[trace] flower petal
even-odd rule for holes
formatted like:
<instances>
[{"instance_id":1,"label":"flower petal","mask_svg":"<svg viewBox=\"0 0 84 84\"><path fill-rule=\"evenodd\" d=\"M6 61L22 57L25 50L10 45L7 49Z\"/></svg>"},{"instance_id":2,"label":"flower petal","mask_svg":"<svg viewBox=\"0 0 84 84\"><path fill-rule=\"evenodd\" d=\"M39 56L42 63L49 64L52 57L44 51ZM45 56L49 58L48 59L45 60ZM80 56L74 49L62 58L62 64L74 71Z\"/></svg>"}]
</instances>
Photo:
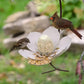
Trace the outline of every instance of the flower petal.
<instances>
[{"instance_id":1,"label":"flower petal","mask_svg":"<svg viewBox=\"0 0 84 84\"><path fill-rule=\"evenodd\" d=\"M67 36L63 37L60 41L60 42L58 46L60 49L61 47L65 48L66 51L70 46L71 44L71 38Z\"/></svg>"},{"instance_id":2,"label":"flower petal","mask_svg":"<svg viewBox=\"0 0 84 84\"><path fill-rule=\"evenodd\" d=\"M37 45L32 43L28 43L27 46L30 50L34 52L39 51L37 49Z\"/></svg>"},{"instance_id":3,"label":"flower petal","mask_svg":"<svg viewBox=\"0 0 84 84\"><path fill-rule=\"evenodd\" d=\"M17 52L19 52L19 54L26 58L36 59L35 58L35 56L33 52L26 50L21 49Z\"/></svg>"},{"instance_id":4,"label":"flower petal","mask_svg":"<svg viewBox=\"0 0 84 84\"><path fill-rule=\"evenodd\" d=\"M29 33L30 34L26 37L30 40L30 43L36 44L38 40L41 35L41 33L37 32L33 32Z\"/></svg>"},{"instance_id":5,"label":"flower petal","mask_svg":"<svg viewBox=\"0 0 84 84\"><path fill-rule=\"evenodd\" d=\"M60 49L59 49L55 51L56 53L55 57L62 55L65 51L65 50L66 49L62 48Z\"/></svg>"},{"instance_id":6,"label":"flower petal","mask_svg":"<svg viewBox=\"0 0 84 84\"><path fill-rule=\"evenodd\" d=\"M70 39L68 36L64 37L60 40L60 42L58 46L59 49L55 51L57 52L56 55L57 56L61 55L62 54L70 47L71 43L71 37Z\"/></svg>"},{"instance_id":7,"label":"flower petal","mask_svg":"<svg viewBox=\"0 0 84 84\"><path fill-rule=\"evenodd\" d=\"M59 33L57 28L56 30L56 28L52 26L50 27L43 32L43 34L48 35L52 41L54 45L55 49L58 43L60 38L60 34Z\"/></svg>"}]
</instances>

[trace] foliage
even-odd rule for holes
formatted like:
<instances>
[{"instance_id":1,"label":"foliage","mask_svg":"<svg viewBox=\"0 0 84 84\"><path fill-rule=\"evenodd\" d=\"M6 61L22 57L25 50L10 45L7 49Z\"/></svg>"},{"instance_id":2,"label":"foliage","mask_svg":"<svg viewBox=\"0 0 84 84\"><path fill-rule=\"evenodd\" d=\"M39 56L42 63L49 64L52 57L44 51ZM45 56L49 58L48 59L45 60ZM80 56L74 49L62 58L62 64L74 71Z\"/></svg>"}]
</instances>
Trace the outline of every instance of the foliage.
<instances>
[{"instance_id":1,"label":"foliage","mask_svg":"<svg viewBox=\"0 0 84 84\"><path fill-rule=\"evenodd\" d=\"M72 22L74 26L74 27L78 27L81 26L82 21L84 21L84 3L80 0L64 0L64 3L63 0L62 1L63 13L63 18L69 19L71 22L72 20ZM38 9L39 11L44 13L50 16L55 12L58 11L58 15L60 13L59 0L50 0L44 1L46 0L41 0L40 5L38 5Z\"/></svg>"},{"instance_id":2,"label":"foliage","mask_svg":"<svg viewBox=\"0 0 84 84\"><path fill-rule=\"evenodd\" d=\"M64 0L64 3L63 0L62 1L63 11L63 18L70 19L68 20L72 21L75 27L79 27L81 24L83 20L84 22L84 15L83 17L84 13L84 5L83 7L84 4L79 0ZM19 0L12 0L15 2L11 2L11 0L0 0L0 29L1 29L5 22L4 21L7 17L8 16L18 11L23 11L24 10L26 5L28 2L28 1L32 1L30 0L23 0L25 1L21 0L20 1L19 3ZM59 13L59 0L33 0L36 2L38 10L40 11L38 12L44 13L50 16L53 15L54 12L57 11L58 11L58 15Z\"/></svg>"},{"instance_id":3,"label":"foliage","mask_svg":"<svg viewBox=\"0 0 84 84\"><path fill-rule=\"evenodd\" d=\"M81 25L82 21L83 19L84 21L84 15L83 17L84 13L84 9L82 8L84 4L79 0L65 0L64 3L63 10L64 8L63 15L63 16L69 19L70 20L71 20L75 27L79 27Z\"/></svg>"},{"instance_id":4,"label":"foliage","mask_svg":"<svg viewBox=\"0 0 84 84\"><path fill-rule=\"evenodd\" d=\"M5 22L4 20L8 17L6 16L8 16L18 11L23 11L24 10L26 5L27 5L30 0L23 0L25 1L21 0L0 0L0 29L1 29ZM11 2L12 1L14 2Z\"/></svg>"}]
</instances>

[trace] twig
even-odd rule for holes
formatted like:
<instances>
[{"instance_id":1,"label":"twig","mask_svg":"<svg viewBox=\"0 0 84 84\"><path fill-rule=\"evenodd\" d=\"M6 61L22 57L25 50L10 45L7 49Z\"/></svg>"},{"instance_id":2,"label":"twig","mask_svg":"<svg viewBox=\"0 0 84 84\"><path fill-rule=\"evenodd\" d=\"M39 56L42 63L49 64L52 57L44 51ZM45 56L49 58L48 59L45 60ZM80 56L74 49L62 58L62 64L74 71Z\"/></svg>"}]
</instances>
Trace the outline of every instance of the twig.
<instances>
[{"instance_id":1,"label":"twig","mask_svg":"<svg viewBox=\"0 0 84 84\"><path fill-rule=\"evenodd\" d=\"M84 65L82 60L84 55L84 51L83 51L80 58L81 66L84 73Z\"/></svg>"},{"instance_id":2,"label":"twig","mask_svg":"<svg viewBox=\"0 0 84 84\"><path fill-rule=\"evenodd\" d=\"M57 68L51 63L48 63L55 69L53 70L48 71L41 73L43 74L52 72L58 70L59 71L70 72L68 70L64 70Z\"/></svg>"}]
</instances>

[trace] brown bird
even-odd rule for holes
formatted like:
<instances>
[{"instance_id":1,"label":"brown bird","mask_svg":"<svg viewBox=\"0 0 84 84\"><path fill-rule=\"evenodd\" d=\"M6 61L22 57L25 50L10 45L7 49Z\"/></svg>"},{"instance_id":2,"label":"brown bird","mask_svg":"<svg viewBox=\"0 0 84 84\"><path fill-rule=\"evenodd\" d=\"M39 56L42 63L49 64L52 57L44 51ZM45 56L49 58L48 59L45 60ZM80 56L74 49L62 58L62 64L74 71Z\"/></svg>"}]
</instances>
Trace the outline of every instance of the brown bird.
<instances>
[{"instance_id":1,"label":"brown bird","mask_svg":"<svg viewBox=\"0 0 84 84\"><path fill-rule=\"evenodd\" d=\"M59 29L57 30L63 29L67 29L68 28L74 33L81 39L82 39L82 35L76 31L73 27L73 25L71 21L64 19L60 18L57 14L57 12L49 19L53 21L53 26L57 28Z\"/></svg>"},{"instance_id":2,"label":"brown bird","mask_svg":"<svg viewBox=\"0 0 84 84\"><path fill-rule=\"evenodd\" d=\"M9 50L12 51L16 49L28 49L27 46L28 41L29 43L29 39L25 38L23 38L21 39L15 43L15 45Z\"/></svg>"}]
</instances>

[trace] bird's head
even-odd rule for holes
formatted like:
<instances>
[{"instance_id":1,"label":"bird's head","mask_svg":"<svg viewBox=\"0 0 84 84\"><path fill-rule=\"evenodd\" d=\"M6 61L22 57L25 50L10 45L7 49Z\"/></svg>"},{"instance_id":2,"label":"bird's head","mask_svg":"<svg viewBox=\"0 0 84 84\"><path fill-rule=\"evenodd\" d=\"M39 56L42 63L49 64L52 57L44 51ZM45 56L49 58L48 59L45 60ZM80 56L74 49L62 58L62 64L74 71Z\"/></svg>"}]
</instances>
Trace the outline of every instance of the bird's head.
<instances>
[{"instance_id":1,"label":"bird's head","mask_svg":"<svg viewBox=\"0 0 84 84\"><path fill-rule=\"evenodd\" d=\"M50 20L54 21L56 19L60 17L56 14L58 13L56 11L52 17L50 17Z\"/></svg>"}]
</instances>

